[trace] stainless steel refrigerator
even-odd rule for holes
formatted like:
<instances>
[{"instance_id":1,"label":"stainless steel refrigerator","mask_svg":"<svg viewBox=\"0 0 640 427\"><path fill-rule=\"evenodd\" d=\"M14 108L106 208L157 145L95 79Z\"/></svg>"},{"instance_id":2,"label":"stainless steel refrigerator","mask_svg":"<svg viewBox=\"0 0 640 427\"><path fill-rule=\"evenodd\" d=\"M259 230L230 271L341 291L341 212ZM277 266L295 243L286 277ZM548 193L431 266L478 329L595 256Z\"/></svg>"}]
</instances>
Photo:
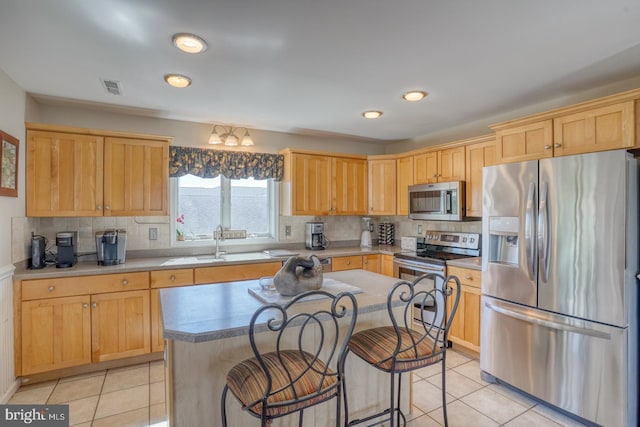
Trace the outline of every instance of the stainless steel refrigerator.
<instances>
[{"instance_id":1,"label":"stainless steel refrigerator","mask_svg":"<svg viewBox=\"0 0 640 427\"><path fill-rule=\"evenodd\" d=\"M483 178L483 239L482 312L480 366L485 379L503 382L593 423L608 426L636 426L638 422L638 284L636 277L639 268L638 237L638 163L625 149L485 167Z\"/></svg>"}]
</instances>

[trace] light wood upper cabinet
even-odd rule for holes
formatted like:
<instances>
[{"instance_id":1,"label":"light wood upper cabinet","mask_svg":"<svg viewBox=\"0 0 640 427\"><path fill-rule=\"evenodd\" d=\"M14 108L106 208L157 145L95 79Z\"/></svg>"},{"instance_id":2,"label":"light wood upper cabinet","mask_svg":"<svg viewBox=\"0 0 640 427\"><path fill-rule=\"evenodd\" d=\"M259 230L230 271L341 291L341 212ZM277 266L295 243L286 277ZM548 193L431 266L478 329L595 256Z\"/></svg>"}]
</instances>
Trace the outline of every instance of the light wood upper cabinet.
<instances>
[{"instance_id":1,"label":"light wood upper cabinet","mask_svg":"<svg viewBox=\"0 0 640 427\"><path fill-rule=\"evenodd\" d=\"M150 303L148 290L141 290L91 295L92 308L91 312L92 338L92 362L99 362L145 354L151 351Z\"/></svg>"},{"instance_id":2,"label":"light wood upper cabinet","mask_svg":"<svg viewBox=\"0 0 640 427\"><path fill-rule=\"evenodd\" d=\"M168 166L169 145L164 141L157 141L136 139L107 137L105 141L104 152L104 216L141 216L168 215Z\"/></svg>"},{"instance_id":3,"label":"light wood upper cabinet","mask_svg":"<svg viewBox=\"0 0 640 427\"><path fill-rule=\"evenodd\" d=\"M495 138L489 141L472 144L466 146L466 217L482 217L483 177L483 167L495 164Z\"/></svg>"},{"instance_id":4,"label":"light wood upper cabinet","mask_svg":"<svg viewBox=\"0 0 640 427\"><path fill-rule=\"evenodd\" d=\"M281 215L316 215L320 216L335 215L364 215L367 211L367 162L365 158L331 156L315 153L284 150L285 162L285 171L281 184L280 205Z\"/></svg>"},{"instance_id":5,"label":"light wood upper cabinet","mask_svg":"<svg viewBox=\"0 0 640 427\"><path fill-rule=\"evenodd\" d=\"M544 120L544 121L498 130L496 133L496 164L525 161L553 157L553 124L552 120Z\"/></svg>"},{"instance_id":6,"label":"light wood upper cabinet","mask_svg":"<svg viewBox=\"0 0 640 427\"><path fill-rule=\"evenodd\" d=\"M438 178L439 182L460 181L465 181L465 151L463 146L460 147L452 148L439 151L438 162L439 172L439 176Z\"/></svg>"},{"instance_id":7,"label":"light wood upper cabinet","mask_svg":"<svg viewBox=\"0 0 640 427\"><path fill-rule=\"evenodd\" d=\"M414 156L414 184L430 183L454 181L465 181L465 153L464 146L430 152Z\"/></svg>"},{"instance_id":8,"label":"light wood upper cabinet","mask_svg":"<svg viewBox=\"0 0 640 427\"><path fill-rule=\"evenodd\" d=\"M147 216L168 214L168 154L170 138L127 137L119 133L115 136L109 132L45 125L27 124L26 216L66 217L79 216Z\"/></svg>"},{"instance_id":9,"label":"light wood upper cabinet","mask_svg":"<svg viewBox=\"0 0 640 427\"><path fill-rule=\"evenodd\" d=\"M554 156L570 155L591 152L633 147L635 143L634 136L634 101L628 101L623 103L611 105L583 112L563 116L553 119L553 134Z\"/></svg>"},{"instance_id":10,"label":"light wood upper cabinet","mask_svg":"<svg viewBox=\"0 0 640 427\"><path fill-rule=\"evenodd\" d=\"M369 170L368 180L369 196L369 206L368 215L395 215L397 202L396 197L396 159L377 159L375 160L369 160L368 164Z\"/></svg>"},{"instance_id":11,"label":"light wood upper cabinet","mask_svg":"<svg viewBox=\"0 0 640 427\"><path fill-rule=\"evenodd\" d=\"M367 160L363 159L339 158L332 158L332 188L333 206L332 213L338 215L363 215L367 213Z\"/></svg>"},{"instance_id":12,"label":"light wood upper cabinet","mask_svg":"<svg viewBox=\"0 0 640 427\"><path fill-rule=\"evenodd\" d=\"M414 184L414 161L413 157L405 157L396 160L396 182L397 186L396 191L396 202L397 200L396 211L396 215L408 215L408 187Z\"/></svg>"},{"instance_id":13,"label":"light wood upper cabinet","mask_svg":"<svg viewBox=\"0 0 640 427\"><path fill-rule=\"evenodd\" d=\"M22 345L21 354L22 372L18 375L27 375L91 363L91 320L90 297L86 295L60 298L54 298L22 302L21 309L21 317L22 331L21 337Z\"/></svg>"},{"instance_id":14,"label":"light wood upper cabinet","mask_svg":"<svg viewBox=\"0 0 640 427\"><path fill-rule=\"evenodd\" d=\"M434 183L438 182L439 169L438 168L438 152L434 151L414 156L414 184L430 183Z\"/></svg>"},{"instance_id":15,"label":"light wood upper cabinet","mask_svg":"<svg viewBox=\"0 0 640 427\"><path fill-rule=\"evenodd\" d=\"M104 138L100 136L29 130L27 134L26 157L26 216L103 216L103 148Z\"/></svg>"}]
</instances>

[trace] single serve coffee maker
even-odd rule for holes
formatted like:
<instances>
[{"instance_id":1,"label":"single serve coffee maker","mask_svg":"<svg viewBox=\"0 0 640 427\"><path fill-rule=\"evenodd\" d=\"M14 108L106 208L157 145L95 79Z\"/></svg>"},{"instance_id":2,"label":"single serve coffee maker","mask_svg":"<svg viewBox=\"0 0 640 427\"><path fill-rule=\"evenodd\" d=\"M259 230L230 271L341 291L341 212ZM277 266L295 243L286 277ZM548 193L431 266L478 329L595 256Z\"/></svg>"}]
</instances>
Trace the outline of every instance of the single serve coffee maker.
<instances>
[{"instance_id":1,"label":"single serve coffee maker","mask_svg":"<svg viewBox=\"0 0 640 427\"><path fill-rule=\"evenodd\" d=\"M56 245L57 247L56 268L65 268L72 267L77 261L77 232L58 232L56 235Z\"/></svg>"},{"instance_id":2,"label":"single serve coffee maker","mask_svg":"<svg viewBox=\"0 0 640 427\"><path fill-rule=\"evenodd\" d=\"M305 245L306 249L313 250L321 250L327 248L327 241L324 235L324 223L320 222L306 222L306 232Z\"/></svg>"},{"instance_id":3,"label":"single serve coffee maker","mask_svg":"<svg viewBox=\"0 0 640 427\"><path fill-rule=\"evenodd\" d=\"M102 232L96 232L95 238L96 242L97 264L107 266L122 264L125 262L126 248L126 240L127 238L125 230L107 230Z\"/></svg>"}]
</instances>

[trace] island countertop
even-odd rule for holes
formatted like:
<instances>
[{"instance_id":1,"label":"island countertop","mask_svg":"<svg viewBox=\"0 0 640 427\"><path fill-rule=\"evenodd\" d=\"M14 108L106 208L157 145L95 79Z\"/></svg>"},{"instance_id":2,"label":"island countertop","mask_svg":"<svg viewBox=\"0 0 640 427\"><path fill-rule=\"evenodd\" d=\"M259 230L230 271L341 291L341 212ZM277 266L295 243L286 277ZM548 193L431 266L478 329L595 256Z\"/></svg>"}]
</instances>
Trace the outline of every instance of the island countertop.
<instances>
[{"instance_id":1,"label":"island countertop","mask_svg":"<svg viewBox=\"0 0 640 427\"><path fill-rule=\"evenodd\" d=\"M250 318L263 303L247 292L250 287L259 287L258 279L243 281L162 289L160 295L165 339L195 343L215 340L248 334ZM339 272L325 273L325 277L358 287L363 291L356 294L359 314L386 309L386 298L389 290L399 279L363 270L349 270Z\"/></svg>"}]
</instances>

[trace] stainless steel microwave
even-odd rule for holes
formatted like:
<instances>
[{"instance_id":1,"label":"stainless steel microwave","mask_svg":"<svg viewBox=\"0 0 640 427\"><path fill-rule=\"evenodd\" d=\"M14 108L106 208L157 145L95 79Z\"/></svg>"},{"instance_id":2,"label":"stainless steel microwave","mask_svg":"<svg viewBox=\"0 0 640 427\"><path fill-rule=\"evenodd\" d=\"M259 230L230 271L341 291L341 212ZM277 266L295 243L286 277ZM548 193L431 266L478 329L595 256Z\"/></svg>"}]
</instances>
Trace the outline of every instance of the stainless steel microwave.
<instances>
[{"instance_id":1,"label":"stainless steel microwave","mask_svg":"<svg viewBox=\"0 0 640 427\"><path fill-rule=\"evenodd\" d=\"M409 186L408 190L409 212L409 219L428 220L460 221L464 219L465 213L465 183L462 181L455 181L451 182L446 182L430 184L421 184Z\"/></svg>"}]
</instances>

